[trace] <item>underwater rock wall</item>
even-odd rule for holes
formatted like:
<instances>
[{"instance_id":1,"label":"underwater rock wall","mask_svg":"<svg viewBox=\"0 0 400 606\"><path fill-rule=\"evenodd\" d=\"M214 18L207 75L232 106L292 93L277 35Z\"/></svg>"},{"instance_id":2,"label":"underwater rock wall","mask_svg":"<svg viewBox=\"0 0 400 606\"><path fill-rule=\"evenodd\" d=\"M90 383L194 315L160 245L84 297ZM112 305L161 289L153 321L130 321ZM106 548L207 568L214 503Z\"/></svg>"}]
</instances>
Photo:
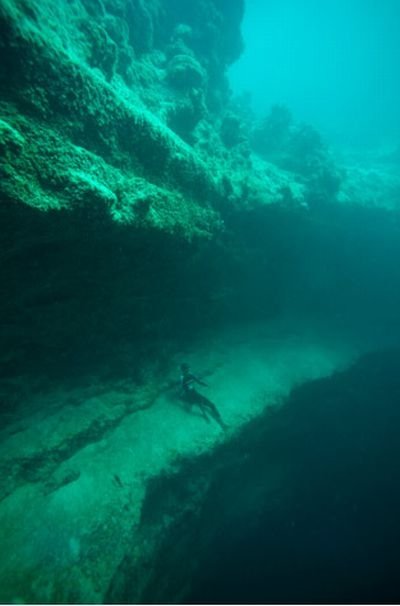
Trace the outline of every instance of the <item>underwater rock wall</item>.
<instances>
[{"instance_id":1,"label":"underwater rock wall","mask_svg":"<svg viewBox=\"0 0 400 606\"><path fill-rule=\"evenodd\" d=\"M306 228L295 237L307 239L309 229L319 232L319 215L330 203L397 206L399 182L393 178L389 190L380 176L357 172L354 180L333 164L318 135L311 127L293 128L286 110L274 110L259 127L253 125L250 107L231 100L225 69L239 56L242 46L240 26L244 8L243 0L151 0L78 0L54 3L49 0L2 0L0 7L0 197L3 297L0 311L3 318L1 372L7 376L54 365L70 369L75 355L84 359L81 368L114 358L116 368L135 367L145 356L149 341L187 336L225 318L271 317L293 297L288 287L302 246L292 246L290 221ZM241 227L258 223L262 232L255 243L252 231Z\"/></svg>"},{"instance_id":2,"label":"underwater rock wall","mask_svg":"<svg viewBox=\"0 0 400 606\"><path fill-rule=\"evenodd\" d=\"M225 70L239 56L242 47L240 24L244 8L242 0L152 0L78 0L55 3L48 0L2 0L0 7L0 187L2 316L0 374L7 379L40 372L47 376L138 374L149 360L157 366L169 355L169 344L178 349L198 333L228 322L269 319L286 311L332 317L347 313L349 325L363 314L366 321L395 323L399 277L392 260L398 256L399 177L378 165L372 170L360 165L338 167L313 127L295 125L287 109L275 107L260 125L255 124L249 104L231 98ZM382 281L381 263L387 273ZM333 301L331 288L339 294Z\"/></svg>"},{"instance_id":3,"label":"underwater rock wall","mask_svg":"<svg viewBox=\"0 0 400 606\"><path fill-rule=\"evenodd\" d=\"M220 436L215 427L205 428L172 401L157 400L193 340L200 335L209 350L218 329L230 324L263 321L289 313L300 321L308 315L349 334L358 322L372 332L399 330L400 280L397 263L400 253L398 206L399 179L393 178L388 189L380 175L359 169L355 177L336 167L313 129L282 126L282 111L254 127L249 107L231 99L225 70L240 55L243 0L0 0L0 168L1 394L5 428L2 506L8 557L2 564L2 589L6 600L83 601L183 598L196 563L188 561L180 577L161 560L174 541L176 563L184 553L213 540L221 521L207 499L230 466L247 469L240 440L219 449ZM300 351L293 358L289 346L283 368L300 359L307 368L302 380L312 377L321 355ZM249 485L249 503L239 499L231 516L258 508L257 500ZM234 428L247 423L249 411L233 410ZM206 520L209 534L199 537L191 523ZM239 343L233 339L228 352L234 356ZM148 478L156 481L146 497Z\"/></svg>"},{"instance_id":4,"label":"underwater rock wall","mask_svg":"<svg viewBox=\"0 0 400 606\"><path fill-rule=\"evenodd\" d=\"M2 8L2 44L5 60L2 66L3 120L1 124L4 155L2 181L3 194L12 200L20 201L43 210L66 208L79 204L104 205L116 221L133 222L136 214L163 228L165 220L170 225L183 220L176 207L184 206L178 190L183 188L184 193L196 192L197 207L201 197L207 201L215 187L204 166L188 148L146 108L135 89L133 93L116 75L114 84L110 85L102 72L81 56L85 48L85 38L80 45L75 40L60 41L56 34L64 28L62 19L69 23L73 15L53 15L52 5L40 4L40 10L58 20L54 25L54 32L41 14L26 15L12 4ZM81 20L94 28L89 14L82 12ZM185 228L189 231L196 222L191 216ZM146 83L145 90L151 89L151 78ZM174 214L175 206L175 220L167 217Z\"/></svg>"},{"instance_id":5,"label":"underwater rock wall","mask_svg":"<svg viewBox=\"0 0 400 606\"><path fill-rule=\"evenodd\" d=\"M181 321L168 321L187 308L194 332L197 317L210 315L210 296L202 303L202 292L211 292L208 266L211 253L204 254L203 270L188 267L187 242L212 240L224 230L224 214L247 199L249 204L280 201L290 178L271 167L269 176L243 173L245 159L229 155L218 134L220 111L229 96L225 70L241 50L240 22L244 3L204 0L195 2L79 1L64 3L4 0L0 7L0 40L2 59L0 70L0 177L3 284L7 284L2 311L4 317L2 374L25 372L37 364L47 369L53 359L70 361L74 351L79 355L111 357L114 344L124 341L177 333ZM189 273L202 274L200 283L194 286Z\"/></svg>"}]
</instances>

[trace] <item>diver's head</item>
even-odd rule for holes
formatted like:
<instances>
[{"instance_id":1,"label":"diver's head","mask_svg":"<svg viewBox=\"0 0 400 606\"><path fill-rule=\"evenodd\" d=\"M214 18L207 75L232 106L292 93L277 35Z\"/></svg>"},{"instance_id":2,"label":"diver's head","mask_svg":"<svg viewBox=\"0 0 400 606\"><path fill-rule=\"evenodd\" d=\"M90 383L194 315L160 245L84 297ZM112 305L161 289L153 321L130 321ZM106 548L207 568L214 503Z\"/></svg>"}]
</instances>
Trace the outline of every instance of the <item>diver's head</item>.
<instances>
[{"instance_id":1,"label":"diver's head","mask_svg":"<svg viewBox=\"0 0 400 606\"><path fill-rule=\"evenodd\" d=\"M187 374L189 372L190 368L189 364L185 363L182 363L180 368L183 374Z\"/></svg>"}]
</instances>

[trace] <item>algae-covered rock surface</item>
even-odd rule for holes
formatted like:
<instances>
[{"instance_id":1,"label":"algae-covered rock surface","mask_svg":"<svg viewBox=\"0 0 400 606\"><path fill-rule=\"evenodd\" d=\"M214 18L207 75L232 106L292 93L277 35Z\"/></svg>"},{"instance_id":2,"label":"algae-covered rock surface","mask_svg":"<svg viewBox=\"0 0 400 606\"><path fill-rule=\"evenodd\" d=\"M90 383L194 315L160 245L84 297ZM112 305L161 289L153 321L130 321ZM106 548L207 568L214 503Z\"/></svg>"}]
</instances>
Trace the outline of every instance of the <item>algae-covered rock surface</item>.
<instances>
[{"instance_id":1,"label":"algae-covered rock surface","mask_svg":"<svg viewBox=\"0 0 400 606\"><path fill-rule=\"evenodd\" d=\"M217 535L220 519L209 514L209 499L222 474L240 461L248 433L259 421L268 426L270 411L283 407L293 388L343 370L365 351L394 344L399 336L400 275L398 159L375 156L366 161L353 156L337 159L312 126L297 124L286 108L277 105L259 122L244 100L232 97L226 70L241 54L244 0L0 0L0 388L1 412L0 447L0 601L14 603L104 603L185 600L201 556ZM210 412L184 401L180 385L181 363L188 363L203 385L198 387ZM240 508L258 511L257 489L241 493L230 519L235 520ZM280 470L266 462L269 489L261 495L279 492ZM194 525L208 512L208 532L198 537ZM165 569L159 561L168 550L169 537L177 544ZM233 482L224 494L235 500ZM210 403L214 403L224 423L215 423L217 416Z\"/></svg>"}]
</instances>

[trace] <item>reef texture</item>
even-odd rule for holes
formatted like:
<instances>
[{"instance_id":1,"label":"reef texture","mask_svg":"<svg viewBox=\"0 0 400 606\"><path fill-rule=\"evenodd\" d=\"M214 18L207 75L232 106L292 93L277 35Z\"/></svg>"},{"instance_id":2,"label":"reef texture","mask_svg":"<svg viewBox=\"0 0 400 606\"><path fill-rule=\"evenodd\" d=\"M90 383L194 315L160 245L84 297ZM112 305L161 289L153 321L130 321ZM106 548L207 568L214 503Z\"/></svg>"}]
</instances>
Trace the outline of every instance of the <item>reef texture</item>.
<instances>
[{"instance_id":1,"label":"reef texture","mask_svg":"<svg viewBox=\"0 0 400 606\"><path fill-rule=\"evenodd\" d=\"M285 311L333 317L344 328L374 317L371 308L358 313L370 284L375 280L373 299L381 306L383 327L398 318L398 217L400 182L396 173L398 157L390 164L339 166L312 127L294 123L287 109L277 106L259 124L245 99L232 99L226 72L243 50L240 29L244 0L0 0L0 171L1 337L0 359L2 419L0 602L96 602L128 596L141 602L154 575L151 564L174 515L166 505L153 526L140 523L149 478L179 472L183 460L212 452L224 439L218 427L205 428L166 395L183 355L209 370L233 433L302 381L325 375L352 359L363 347L305 337L297 347L289 335L285 351L269 336L253 356L253 368L244 370L259 329L237 363L228 357L242 346L243 334L218 350L216 335L229 324L264 323ZM201 476L198 488L191 483L182 497L190 501L176 514L189 516L206 492L216 461L212 463L208 480ZM393 261L382 278L380 255ZM334 304L326 294L337 283L338 297ZM378 243L376 256L368 262L368 251ZM276 381L266 380L265 364ZM387 236L381 248L380 225ZM361 253L354 261L354 247Z\"/></svg>"}]
</instances>

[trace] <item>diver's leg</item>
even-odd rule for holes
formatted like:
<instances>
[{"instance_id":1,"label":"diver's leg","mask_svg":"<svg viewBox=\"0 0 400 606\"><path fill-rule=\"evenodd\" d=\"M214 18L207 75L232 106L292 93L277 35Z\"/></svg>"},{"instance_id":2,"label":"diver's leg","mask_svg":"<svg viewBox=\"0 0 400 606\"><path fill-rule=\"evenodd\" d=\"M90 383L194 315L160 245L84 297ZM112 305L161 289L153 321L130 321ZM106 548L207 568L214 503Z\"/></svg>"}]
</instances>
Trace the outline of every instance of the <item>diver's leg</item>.
<instances>
[{"instance_id":1,"label":"diver's leg","mask_svg":"<svg viewBox=\"0 0 400 606\"><path fill-rule=\"evenodd\" d=\"M226 424L223 420L216 406L209 400L203 396L202 397L202 402L203 406L207 408L207 410L212 417L216 420L223 429L227 429L227 425Z\"/></svg>"},{"instance_id":2,"label":"diver's leg","mask_svg":"<svg viewBox=\"0 0 400 606\"><path fill-rule=\"evenodd\" d=\"M208 423L210 422L206 412L206 410L204 406L201 402L197 402L198 405L204 418Z\"/></svg>"},{"instance_id":3,"label":"diver's leg","mask_svg":"<svg viewBox=\"0 0 400 606\"><path fill-rule=\"evenodd\" d=\"M190 396L192 405L196 404L199 407L203 417L209 423L210 421L207 415L206 410L204 406L203 396L196 391L192 389Z\"/></svg>"}]
</instances>

